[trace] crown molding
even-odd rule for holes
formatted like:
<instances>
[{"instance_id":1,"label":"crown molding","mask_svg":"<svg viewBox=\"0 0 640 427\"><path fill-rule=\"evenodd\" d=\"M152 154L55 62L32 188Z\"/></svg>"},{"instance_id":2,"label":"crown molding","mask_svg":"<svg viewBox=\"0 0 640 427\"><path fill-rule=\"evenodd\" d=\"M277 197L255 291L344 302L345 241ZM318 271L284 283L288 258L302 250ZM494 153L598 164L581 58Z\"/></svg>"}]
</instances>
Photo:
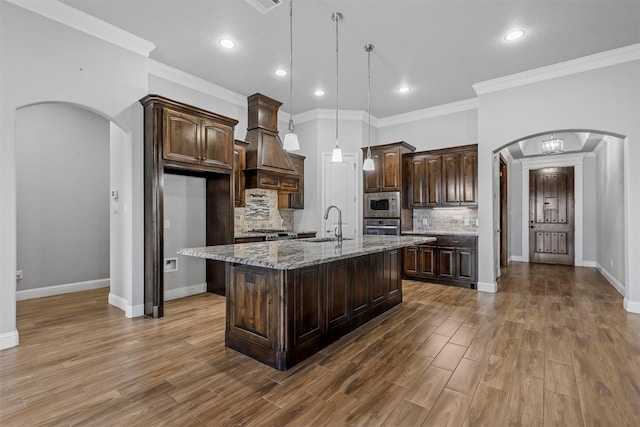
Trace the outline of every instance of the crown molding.
<instances>
[{"instance_id":1,"label":"crown molding","mask_svg":"<svg viewBox=\"0 0 640 427\"><path fill-rule=\"evenodd\" d=\"M640 44L635 44L599 53L531 70L499 78L477 83L472 86L477 95L481 95L544 81L570 75L606 67L632 61L640 60Z\"/></svg>"},{"instance_id":2,"label":"crown molding","mask_svg":"<svg viewBox=\"0 0 640 427\"><path fill-rule=\"evenodd\" d=\"M377 120L377 128L390 126L423 120L471 110L478 109L478 98L471 98L469 99L463 100L437 106L383 118Z\"/></svg>"},{"instance_id":3,"label":"crown molding","mask_svg":"<svg viewBox=\"0 0 640 427\"><path fill-rule=\"evenodd\" d=\"M203 79L155 60L149 58L148 63L148 73L206 94L213 96L242 107L247 107L247 98L244 96L215 84Z\"/></svg>"},{"instance_id":4,"label":"crown molding","mask_svg":"<svg viewBox=\"0 0 640 427\"><path fill-rule=\"evenodd\" d=\"M112 44L148 58L150 53L156 47L153 43L97 18L56 0L43 1L29 0L5 0L8 2L27 10L77 30L108 42Z\"/></svg>"},{"instance_id":5,"label":"crown molding","mask_svg":"<svg viewBox=\"0 0 640 427\"><path fill-rule=\"evenodd\" d=\"M582 165L587 153L581 152L577 153L570 153L547 156L528 157L519 159L522 166L523 170L535 169L549 167L565 167Z\"/></svg>"},{"instance_id":6,"label":"crown molding","mask_svg":"<svg viewBox=\"0 0 640 427\"><path fill-rule=\"evenodd\" d=\"M336 112L334 109L315 109L294 115L294 123L302 123L315 120L335 120ZM368 116L367 112L360 110L339 110L339 120L352 121L360 121L368 124ZM379 121L375 116L371 116L371 124L376 127Z\"/></svg>"}]
</instances>

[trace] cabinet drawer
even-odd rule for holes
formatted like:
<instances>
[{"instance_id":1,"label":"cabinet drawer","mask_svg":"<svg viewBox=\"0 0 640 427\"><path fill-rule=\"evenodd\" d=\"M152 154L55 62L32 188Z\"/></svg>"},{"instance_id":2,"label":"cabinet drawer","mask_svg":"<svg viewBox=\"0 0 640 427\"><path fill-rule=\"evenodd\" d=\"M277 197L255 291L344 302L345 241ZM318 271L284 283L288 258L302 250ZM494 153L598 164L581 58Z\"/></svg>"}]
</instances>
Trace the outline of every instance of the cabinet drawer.
<instances>
[{"instance_id":1,"label":"cabinet drawer","mask_svg":"<svg viewBox=\"0 0 640 427\"><path fill-rule=\"evenodd\" d=\"M297 191L299 188L299 181L298 179L288 178L284 178L280 180L280 187L282 190L289 191Z\"/></svg>"},{"instance_id":2,"label":"cabinet drawer","mask_svg":"<svg viewBox=\"0 0 640 427\"><path fill-rule=\"evenodd\" d=\"M442 247L476 247L476 236L437 236L437 246Z\"/></svg>"}]
</instances>

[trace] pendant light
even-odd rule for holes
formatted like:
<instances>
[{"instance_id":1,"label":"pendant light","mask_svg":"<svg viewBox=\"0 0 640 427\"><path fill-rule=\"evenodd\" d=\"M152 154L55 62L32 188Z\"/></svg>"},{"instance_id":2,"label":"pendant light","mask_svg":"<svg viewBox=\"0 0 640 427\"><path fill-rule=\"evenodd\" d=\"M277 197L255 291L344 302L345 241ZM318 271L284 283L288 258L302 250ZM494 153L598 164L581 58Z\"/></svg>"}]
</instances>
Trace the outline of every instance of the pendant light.
<instances>
[{"instance_id":1,"label":"pendant light","mask_svg":"<svg viewBox=\"0 0 640 427\"><path fill-rule=\"evenodd\" d=\"M338 73L339 69L339 65L338 58L339 60L338 35L338 27L339 21L343 20L343 16L340 12L336 12L332 14L331 18L336 24L336 144L333 150L332 157L332 162L337 163L342 162L342 152L339 145L338 138L338 115L339 110L338 108L339 104L338 102L339 88L338 81L339 83Z\"/></svg>"},{"instance_id":2,"label":"pendant light","mask_svg":"<svg viewBox=\"0 0 640 427\"><path fill-rule=\"evenodd\" d=\"M288 132L285 136L283 143L283 148L288 151L295 151L300 149L297 135L294 133L293 112L293 37L293 0L290 0L290 101L289 105L290 115Z\"/></svg>"},{"instance_id":3,"label":"pendant light","mask_svg":"<svg viewBox=\"0 0 640 427\"><path fill-rule=\"evenodd\" d=\"M371 52L375 47L371 44L364 45L364 49L367 53L368 57L368 141L367 156L363 164L363 171L371 171L375 170L375 166L373 161L371 157L371 113L370 109L371 89L371 62L370 60Z\"/></svg>"}]
</instances>

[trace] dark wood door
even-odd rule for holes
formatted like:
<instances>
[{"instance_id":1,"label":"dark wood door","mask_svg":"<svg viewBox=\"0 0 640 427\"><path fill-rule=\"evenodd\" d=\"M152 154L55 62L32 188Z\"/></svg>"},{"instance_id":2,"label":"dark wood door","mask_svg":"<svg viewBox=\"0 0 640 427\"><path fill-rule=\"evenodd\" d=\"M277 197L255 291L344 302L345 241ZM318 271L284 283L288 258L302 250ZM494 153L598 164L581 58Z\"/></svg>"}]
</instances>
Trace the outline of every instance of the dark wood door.
<instances>
[{"instance_id":1,"label":"dark wood door","mask_svg":"<svg viewBox=\"0 0 640 427\"><path fill-rule=\"evenodd\" d=\"M163 158L166 160L172 160L185 163L200 164L199 129L199 119L191 115L169 109L163 109L163 124L164 128L163 137Z\"/></svg>"},{"instance_id":2,"label":"dark wood door","mask_svg":"<svg viewBox=\"0 0 640 427\"><path fill-rule=\"evenodd\" d=\"M369 259L365 256L350 259L350 271L349 276L351 280L351 308L352 316L356 316L366 312L369 308L369 296L370 290L368 276L367 278L368 267L367 263Z\"/></svg>"},{"instance_id":3,"label":"dark wood door","mask_svg":"<svg viewBox=\"0 0 640 427\"><path fill-rule=\"evenodd\" d=\"M458 198L461 205L477 205L477 150L472 150L468 151L462 152L459 155L459 165Z\"/></svg>"},{"instance_id":4,"label":"dark wood door","mask_svg":"<svg viewBox=\"0 0 640 427\"><path fill-rule=\"evenodd\" d=\"M324 330L323 291L323 285L322 268L316 266L295 270L295 277L293 285L293 322L293 345L296 346L304 342L321 334Z\"/></svg>"},{"instance_id":5,"label":"dark wood door","mask_svg":"<svg viewBox=\"0 0 640 427\"><path fill-rule=\"evenodd\" d=\"M374 306L384 302L386 298L386 286L384 262L384 253L377 253L371 255L369 259L370 264L371 284L372 282L371 291L371 305Z\"/></svg>"},{"instance_id":6,"label":"dark wood door","mask_svg":"<svg viewBox=\"0 0 640 427\"><path fill-rule=\"evenodd\" d=\"M401 163L401 153L399 148L389 148L388 149L382 150L380 154L382 160L381 177L381 191L400 191L401 189L400 169Z\"/></svg>"},{"instance_id":7,"label":"dark wood door","mask_svg":"<svg viewBox=\"0 0 640 427\"><path fill-rule=\"evenodd\" d=\"M442 156L442 205L447 206L458 206L459 204L458 194L459 166L459 156L456 152L452 154L447 154Z\"/></svg>"},{"instance_id":8,"label":"dark wood door","mask_svg":"<svg viewBox=\"0 0 640 427\"><path fill-rule=\"evenodd\" d=\"M430 277L435 277L437 274L437 266L436 253L437 249L434 247L426 246L422 246L420 250L419 261L419 271L421 276Z\"/></svg>"},{"instance_id":9,"label":"dark wood door","mask_svg":"<svg viewBox=\"0 0 640 427\"><path fill-rule=\"evenodd\" d=\"M405 274L412 275L419 275L419 265L420 251L420 247L416 246L412 246L404 248L404 253L403 266Z\"/></svg>"},{"instance_id":10,"label":"dark wood door","mask_svg":"<svg viewBox=\"0 0 640 427\"><path fill-rule=\"evenodd\" d=\"M426 174L425 172L426 162L426 157L413 157L409 165L409 184L411 188L409 204L411 208L419 208L426 207L426 196L425 192L426 186Z\"/></svg>"},{"instance_id":11,"label":"dark wood door","mask_svg":"<svg viewBox=\"0 0 640 427\"><path fill-rule=\"evenodd\" d=\"M374 171L364 171L364 182L365 192L376 192L380 191L381 183L380 184L381 168L381 158L380 153L376 150L372 150L371 157L374 163Z\"/></svg>"},{"instance_id":12,"label":"dark wood door","mask_svg":"<svg viewBox=\"0 0 640 427\"><path fill-rule=\"evenodd\" d=\"M402 287L401 284L401 250L399 249L384 252L385 258L385 269L384 267L386 278L386 298L389 299L400 297Z\"/></svg>"},{"instance_id":13,"label":"dark wood door","mask_svg":"<svg viewBox=\"0 0 640 427\"><path fill-rule=\"evenodd\" d=\"M468 249L462 248L456 250L456 259L455 280L462 280L474 282L476 281L476 251L473 249Z\"/></svg>"},{"instance_id":14,"label":"dark wood door","mask_svg":"<svg viewBox=\"0 0 640 427\"><path fill-rule=\"evenodd\" d=\"M455 279L455 266L456 262L455 257L455 250L451 248L439 248L437 253L438 257L438 276L444 278Z\"/></svg>"},{"instance_id":15,"label":"dark wood door","mask_svg":"<svg viewBox=\"0 0 640 427\"><path fill-rule=\"evenodd\" d=\"M574 265L574 170L572 166L564 168L548 168L530 171L530 209L529 258L531 262Z\"/></svg>"},{"instance_id":16,"label":"dark wood door","mask_svg":"<svg viewBox=\"0 0 640 427\"><path fill-rule=\"evenodd\" d=\"M426 208L440 205L441 201L442 177L442 156L429 156L424 160L425 168L424 195Z\"/></svg>"},{"instance_id":17,"label":"dark wood door","mask_svg":"<svg viewBox=\"0 0 640 427\"><path fill-rule=\"evenodd\" d=\"M326 299L327 325L327 330L335 327L348 320L350 315L349 311L350 285L347 275L348 271L347 264L347 260L343 260L328 264L327 268L326 293L325 291Z\"/></svg>"},{"instance_id":18,"label":"dark wood door","mask_svg":"<svg viewBox=\"0 0 640 427\"><path fill-rule=\"evenodd\" d=\"M507 162L501 154L500 157L500 172L499 170L500 178L500 263L501 267L506 267L508 264L508 252L507 248L508 234L508 190L507 186L508 180L508 169Z\"/></svg>"},{"instance_id":19,"label":"dark wood door","mask_svg":"<svg viewBox=\"0 0 640 427\"><path fill-rule=\"evenodd\" d=\"M233 129L229 127L204 118L201 122L201 161L203 165L226 169L232 169L233 149Z\"/></svg>"}]
</instances>

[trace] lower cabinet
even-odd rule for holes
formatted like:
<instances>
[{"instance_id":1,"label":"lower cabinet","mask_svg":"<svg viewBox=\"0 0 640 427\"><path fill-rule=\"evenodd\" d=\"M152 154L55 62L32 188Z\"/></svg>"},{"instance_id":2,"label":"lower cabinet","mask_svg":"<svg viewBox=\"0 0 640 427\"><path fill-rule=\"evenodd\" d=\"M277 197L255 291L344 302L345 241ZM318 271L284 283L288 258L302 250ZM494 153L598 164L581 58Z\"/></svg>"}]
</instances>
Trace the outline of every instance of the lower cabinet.
<instances>
[{"instance_id":1,"label":"lower cabinet","mask_svg":"<svg viewBox=\"0 0 640 427\"><path fill-rule=\"evenodd\" d=\"M299 362L402 301L402 279L401 275L402 249L364 255L309 267L285 271L238 264L227 264L227 323L225 337L225 345L280 370L285 370Z\"/></svg>"},{"instance_id":2,"label":"lower cabinet","mask_svg":"<svg viewBox=\"0 0 640 427\"><path fill-rule=\"evenodd\" d=\"M477 280L477 238L473 236L438 236L437 241L422 245L408 247L404 249L403 261L404 278L415 279L459 286L475 289Z\"/></svg>"}]
</instances>

